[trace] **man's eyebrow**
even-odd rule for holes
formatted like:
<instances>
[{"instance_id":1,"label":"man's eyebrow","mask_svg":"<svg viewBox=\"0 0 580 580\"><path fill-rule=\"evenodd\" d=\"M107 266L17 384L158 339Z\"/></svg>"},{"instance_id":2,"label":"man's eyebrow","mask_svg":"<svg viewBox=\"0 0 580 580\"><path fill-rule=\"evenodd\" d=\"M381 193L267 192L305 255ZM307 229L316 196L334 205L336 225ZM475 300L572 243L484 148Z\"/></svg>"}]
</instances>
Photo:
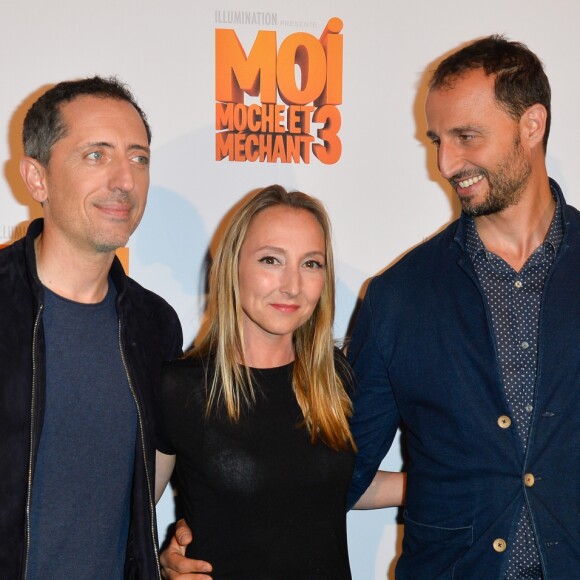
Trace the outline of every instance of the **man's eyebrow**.
<instances>
[{"instance_id":1,"label":"man's eyebrow","mask_svg":"<svg viewBox=\"0 0 580 580\"><path fill-rule=\"evenodd\" d=\"M462 126L454 128L449 131L450 134L454 135L458 135L465 132L481 132L480 128L474 125L464 125L466 126Z\"/></svg>"},{"instance_id":2,"label":"man's eyebrow","mask_svg":"<svg viewBox=\"0 0 580 580\"><path fill-rule=\"evenodd\" d=\"M96 142L89 142L84 145L84 147L97 147L112 148L116 147L112 143L105 141L98 141ZM151 153L150 147L140 144L134 143L136 144L130 144L127 148L127 150L138 150L146 152L147 154Z\"/></svg>"},{"instance_id":3,"label":"man's eyebrow","mask_svg":"<svg viewBox=\"0 0 580 580\"><path fill-rule=\"evenodd\" d=\"M464 125L466 126L461 126L450 129L444 133L451 135L456 136L466 132L475 132L482 133L482 129L480 127L473 125ZM426 135L431 140L439 138L438 134L431 130L427 130Z\"/></svg>"},{"instance_id":4,"label":"man's eyebrow","mask_svg":"<svg viewBox=\"0 0 580 580\"><path fill-rule=\"evenodd\" d=\"M151 151L150 147L139 144L131 144L133 145L129 145L128 150L140 150L145 152L150 155Z\"/></svg>"},{"instance_id":5,"label":"man's eyebrow","mask_svg":"<svg viewBox=\"0 0 580 580\"><path fill-rule=\"evenodd\" d=\"M88 142L83 145L85 147L112 147L114 146L110 143L105 141L98 141L94 142Z\"/></svg>"}]
</instances>

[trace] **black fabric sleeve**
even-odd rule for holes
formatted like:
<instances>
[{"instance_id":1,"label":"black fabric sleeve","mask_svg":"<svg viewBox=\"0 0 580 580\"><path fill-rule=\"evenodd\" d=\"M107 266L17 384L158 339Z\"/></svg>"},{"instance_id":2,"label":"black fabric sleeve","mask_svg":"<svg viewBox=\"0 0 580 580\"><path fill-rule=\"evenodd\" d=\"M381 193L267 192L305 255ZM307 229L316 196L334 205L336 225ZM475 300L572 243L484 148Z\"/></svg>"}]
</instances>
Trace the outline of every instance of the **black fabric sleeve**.
<instances>
[{"instance_id":1,"label":"black fabric sleeve","mask_svg":"<svg viewBox=\"0 0 580 580\"><path fill-rule=\"evenodd\" d=\"M178 393L174 387L176 382L171 380L172 374L172 368L176 363L164 363L162 372L160 388L158 394L157 424L156 427L156 447L158 451L170 455L174 455L176 451L172 443L172 435L171 430L174 409L177 402Z\"/></svg>"}]
</instances>

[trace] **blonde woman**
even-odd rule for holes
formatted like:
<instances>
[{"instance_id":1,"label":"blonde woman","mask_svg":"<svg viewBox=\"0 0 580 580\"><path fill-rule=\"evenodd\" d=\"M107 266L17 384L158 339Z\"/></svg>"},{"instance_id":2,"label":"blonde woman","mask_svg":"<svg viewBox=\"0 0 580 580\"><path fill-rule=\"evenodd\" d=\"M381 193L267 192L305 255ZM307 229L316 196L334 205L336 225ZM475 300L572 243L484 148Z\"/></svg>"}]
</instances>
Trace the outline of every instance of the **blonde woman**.
<instances>
[{"instance_id":1,"label":"blonde woman","mask_svg":"<svg viewBox=\"0 0 580 580\"><path fill-rule=\"evenodd\" d=\"M157 495L162 493L176 460L176 480L187 524L192 529L194 541L187 548L187 557L212 562L212 579L350 578L346 537L345 501L353 469L355 446L349 429L351 376L342 354L334 348L332 329L334 314L334 272L329 219L320 202L301 192L288 193L278 185L261 190L235 214L217 251L210 275L209 330L202 342L185 357L166 366L161 394L161 408L165 432L158 454Z\"/></svg>"}]
</instances>

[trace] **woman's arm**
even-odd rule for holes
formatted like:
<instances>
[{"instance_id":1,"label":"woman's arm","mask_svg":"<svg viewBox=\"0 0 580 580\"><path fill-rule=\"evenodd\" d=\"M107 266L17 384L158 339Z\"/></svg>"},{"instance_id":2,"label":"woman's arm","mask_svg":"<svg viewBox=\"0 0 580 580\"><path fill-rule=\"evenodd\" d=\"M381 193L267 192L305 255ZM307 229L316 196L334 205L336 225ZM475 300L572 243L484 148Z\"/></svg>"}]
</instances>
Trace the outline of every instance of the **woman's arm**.
<instances>
[{"instance_id":1,"label":"woman's arm","mask_svg":"<svg viewBox=\"0 0 580 580\"><path fill-rule=\"evenodd\" d=\"M353 507L353 509L377 509L381 508L399 506L404 504L406 475L404 472L397 472L377 471L373 480L365 492Z\"/></svg>"},{"instance_id":2,"label":"woman's arm","mask_svg":"<svg viewBox=\"0 0 580 580\"><path fill-rule=\"evenodd\" d=\"M172 474L175 463L175 455L168 455L156 450L155 488L155 502L158 502L162 495Z\"/></svg>"}]
</instances>

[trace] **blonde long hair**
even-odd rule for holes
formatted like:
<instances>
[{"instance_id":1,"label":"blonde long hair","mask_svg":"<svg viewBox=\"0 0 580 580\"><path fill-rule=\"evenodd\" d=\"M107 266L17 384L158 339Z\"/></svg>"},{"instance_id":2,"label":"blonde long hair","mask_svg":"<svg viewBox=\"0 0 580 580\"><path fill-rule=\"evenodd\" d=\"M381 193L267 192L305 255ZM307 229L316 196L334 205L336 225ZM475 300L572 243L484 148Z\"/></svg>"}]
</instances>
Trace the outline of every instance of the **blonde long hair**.
<instances>
[{"instance_id":1,"label":"blonde long hair","mask_svg":"<svg viewBox=\"0 0 580 580\"><path fill-rule=\"evenodd\" d=\"M209 329L199 345L194 347L187 356L196 357L213 357L215 371L209 390L207 414L224 407L231 421L238 421L243 408L251 406L255 401L255 391L246 362L239 291L239 254L251 221L260 212L270 207L281 206L309 211L317 220L322 228L325 243L325 282L320 299L310 319L295 331L293 338L295 357L293 372L293 387L312 443L320 439L333 449L356 448L348 424L348 418L352 413L352 406L339 373L334 353L334 341L332 329L334 318L335 286L330 221L324 208L318 200L301 192L288 192L280 185L272 185L261 190L235 213L216 252L210 272L208 308ZM342 374L348 378L348 369L344 368Z\"/></svg>"}]
</instances>

